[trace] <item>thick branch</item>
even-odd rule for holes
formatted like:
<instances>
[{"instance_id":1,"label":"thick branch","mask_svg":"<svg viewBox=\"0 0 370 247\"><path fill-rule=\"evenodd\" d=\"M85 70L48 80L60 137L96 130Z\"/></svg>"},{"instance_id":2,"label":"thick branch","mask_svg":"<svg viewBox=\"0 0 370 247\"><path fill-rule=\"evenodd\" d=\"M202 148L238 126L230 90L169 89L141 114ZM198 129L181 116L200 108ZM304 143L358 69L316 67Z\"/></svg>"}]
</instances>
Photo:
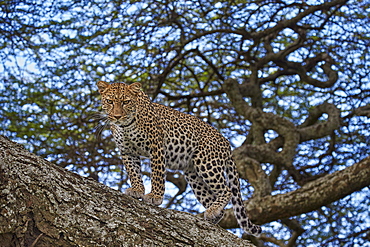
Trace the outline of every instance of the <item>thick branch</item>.
<instances>
[{"instance_id":1,"label":"thick branch","mask_svg":"<svg viewBox=\"0 0 370 247\"><path fill-rule=\"evenodd\" d=\"M296 154L296 149L297 145L305 141L323 137L331 134L335 130L340 127L340 111L335 105L327 103L317 106L310 114L304 123L298 128L290 121L280 116L264 112L251 106L244 101L238 82L233 79L227 79L224 84L223 87L233 105L238 113L244 116L253 123L251 130L256 126L264 130L273 129L280 135L269 143L262 142L249 144L245 143L240 147L235 150L236 154L241 153L241 156L245 155L260 162L270 163L285 167L293 178L299 185L303 185L306 181L305 176L296 170L293 164L293 160ZM318 122L319 117L324 113L328 113L328 119L322 122ZM277 149L282 147L282 151Z\"/></svg>"},{"instance_id":2,"label":"thick branch","mask_svg":"<svg viewBox=\"0 0 370 247\"><path fill-rule=\"evenodd\" d=\"M56 166L45 160L28 152L20 145L10 141L6 137L0 136L0 231L0 242L6 246L253 246L248 242L238 238L234 235L191 214L152 206L127 196L104 185L78 175Z\"/></svg>"},{"instance_id":3,"label":"thick branch","mask_svg":"<svg viewBox=\"0 0 370 247\"><path fill-rule=\"evenodd\" d=\"M295 153L296 146L297 146L300 140L300 136L294 124L288 120L282 117L269 113L264 112L260 109L252 107L245 102L240 91L239 86L236 80L232 79L227 79L224 84L224 89L238 114L245 116L249 120L254 124L258 125L266 130L270 129L275 130L278 134L284 138L283 147L281 152L276 152L273 149L273 157L275 157L275 160L282 160L278 163L284 164L284 165L296 181L299 183L302 179L301 175L296 171L292 164Z\"/></svg>"},{"instance_id":4,"label":"thick branch","mask_svg":"<svg viewBox=\"0 0 370 247\"><path fill-rule=\"evenodd\" d=\"M334 65L334 62L330 55L325 53L321 53L315 57L310 59L306 61L306 65L304 65L300 62L292 62L287 60L283 57L277 58L274 62L283 69L263 79L262 78L262 83L270 80L274 80L280 76L285 75L290 75L297 74L303 82L310 84L316 87L325 88L329 88L333 86L337 82L338 78L338 72L332 69L331 66ZM308 74L318 62L325 62L321 67L323 69L324 73L327 77L327 80L323 81L310 77Z\"/></svg>"},{"instance_id":5,"label":"thick branch","mask_svg":"<svg viewBox=\"0 0 370 247\"><path fill-rule=\"evenodd\" d=\"M248 182L253 186L254 190L254 195L252 196L258 197L262 197L270 194L272 190L269 178L262 168L259 162L246 156L239 152L239 153L234 151L233 156L235 161L237 165L237 168L239 172L240 178L248 179Z\"/></svg>"},{"instance_id":6,"label":"thick branch","mask_svg":"<svg viewBox=\"0 0 370 247\"><path fill-rule=\"evenodd\" d=\"M370 185L370 155L368 157L357 163L343 170L332 173L306 184L299 189L288 193L271 196L267 196L258 198L253 198L247 202L246 206L252 220L257 224L261 224L278 220L279 219L291 217L316 210L321 207L336 201L364 188ZM238 226L234 218L231 211L227 210L225 214L224 220L221 221L220 225L225 228L234 228Z\"/></svg>"},{"instance_id":7,"label":"thick branch","mask_svg":"<svg viewBox=\"0 0 370 247\"><path fill-rule=\"evenodd\" d=\"M352 117L354 115L361 116L365 116L369 118L370 118L370 104L367 104L367 105L360 107L354 110L354 112L348 115L350 116L347 117Z\"/></svg>"},{"instance_id":8,"label":"thick branch","mask_svg":"<svg viewBox=\"0 0 370 247\"><path fill-rule=\"evenodd\" d=\"M328 103L323 103L312 110L306 120L299 126L300 139L301 143L308 140L320 138L331 134L335 130L339 128L341 123L340 111L335 105ZM318 120L324 113L328 114L327 120L322 122L318 122Z\"/></svg>"}]
</instances>

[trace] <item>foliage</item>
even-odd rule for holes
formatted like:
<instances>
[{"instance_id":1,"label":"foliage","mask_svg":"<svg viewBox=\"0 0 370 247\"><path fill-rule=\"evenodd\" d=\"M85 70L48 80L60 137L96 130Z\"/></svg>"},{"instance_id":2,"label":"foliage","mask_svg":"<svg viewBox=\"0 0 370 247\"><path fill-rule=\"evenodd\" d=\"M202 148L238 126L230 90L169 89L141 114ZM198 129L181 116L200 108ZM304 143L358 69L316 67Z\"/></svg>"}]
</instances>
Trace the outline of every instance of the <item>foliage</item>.
<instances>
[{"instance_id":1,"label":"foliage","mask_svg":"<svg viewBox=\"0 0 370 247\"><path fill-rule=\"evenodd\" d=\"M277 140L280 134L276 129L264 128L253 119L240 113L223 86L227 78L236 78L245 102L250 106L289 120L297 128L328 122L333 113L318 107L329 103L340 110L340 125L323 134L314 133L307 139L291 147L293 154L287 161L290 167L253 157L258 161L272 182L272 194L287 192L298 188L307 182L351 165L366 157L369 152L369 59L370 15L367 1L356 0L314 1L165 1L51 1L38 4L28 0L1 2L0 72L0 118L3 126L0 133L26 144L31 151L67 168L90 176L119 189L127 186L127 178L121 168L119 157L108 131L104 132L101 142L94 137L94 125L89 117L100 108L95 82L99 80L127 82L139 81L154 101L168 105L181 111L193 114L212 124L231 140L234 148L251 145L256 147ZM296 242L303 246L324 241L345 246L352 242L361 245L366 239L365 230L369 223L364 221L358 224L347 217L350 212L357 218L366 217L367 208L362 206L370 203L366 189L318 210L295 218L306 231ZM193 201L184 197L187 191L171 200L171 195L166 195L173 208L191 211ZM283 221L277 224L287 232L283 237L273 233L277 222L264 226L276 238L288 238L290 230ZM244 193L249 197L250 191L245 189ZM337 226L343 230L334 230Z\"/></svg>"}]
</instances>

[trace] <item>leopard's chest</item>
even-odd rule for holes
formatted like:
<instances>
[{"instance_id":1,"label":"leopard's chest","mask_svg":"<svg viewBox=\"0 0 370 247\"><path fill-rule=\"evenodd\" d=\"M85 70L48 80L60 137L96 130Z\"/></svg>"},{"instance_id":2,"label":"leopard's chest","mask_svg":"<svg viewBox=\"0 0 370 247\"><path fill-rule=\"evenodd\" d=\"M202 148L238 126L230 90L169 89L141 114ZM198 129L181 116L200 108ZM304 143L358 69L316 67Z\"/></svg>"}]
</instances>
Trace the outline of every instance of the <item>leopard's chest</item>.
<instances>
[{"instance_id":1,"label":"leopard's chest","mask_svg":"<svg viewBox=\"0 0 370 247\"><path fill-rule=\"evenodd\" d=\"M141 156L150 157L151 150L149 141L147 133L141 132L134 128L122 128L116 125L112 130L113 135L116 145L120 149L122 154L127 154L135 156Z\"/></svg>"}]
</instances>

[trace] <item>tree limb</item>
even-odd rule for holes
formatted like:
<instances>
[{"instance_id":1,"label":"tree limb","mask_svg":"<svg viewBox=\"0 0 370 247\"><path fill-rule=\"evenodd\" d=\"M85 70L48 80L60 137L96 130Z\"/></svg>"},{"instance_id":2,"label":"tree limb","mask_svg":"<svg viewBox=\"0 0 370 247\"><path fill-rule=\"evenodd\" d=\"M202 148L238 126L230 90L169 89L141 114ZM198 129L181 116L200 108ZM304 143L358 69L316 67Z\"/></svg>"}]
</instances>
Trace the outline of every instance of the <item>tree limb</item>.
<instances>
[{"instance_id":1,"label":"tree limb","mask_svg":"<svg viewBox=\"0 0 370 247\"><path fill-rule=\"evenodd\" d=\"M236 149L234 153L247 156L261 162L270 163L284 167L299 185L303 185L306 181L305 175L296 170L293 164L293 160L296 154L296 149L297 145L308 140L320 138L331 134L335 130L339 128L341 121L339 109L334 104L325 103L314 108L304 123L300 126L296 126L287 119L277 115L260 110L251 106L244 101L238 82L234 79L227 79L224 84L223 87L238 114L242 115L253 123L251 130L257 126L261 129L266 130L274 130L280 135L268 143L261 142L252 144L246 143ZM328 119L322 122L318 122L319 117L324 113L328 113ZM281 151L277 148L282 149Z\"/></svg>"},{"instance_id":2,"label":"tree limb","mask_svg":"<svg viewBox=\"0 0 370 247\"><path fill-rule=\"evenodd\" d=\"M82 177L57 166L25 150L22 145L17 144L0 135L0 242L4 247L9 246L254 246L247 241L241 239L229 232L190 214L182 212L152 206L127 196L120 192L87 178Z\"/></svg>"},{"instance_id":3,"label":"tree limb","mask_svg":"<svg viewBox=\"0 0 370 247\"><path fill-rule=\"evenodd\" d=\"M257 224L261 224L278 220L279 219L291 217L316 210L321 207L341 199L348 195L360 190L367 186L370 186L370 155L368 157L353 165L344 169L325 176L306 184L298 189L288 193L271 196L271 195L259 198L255 197L250 200L246 203L247 210L250 214L251 220ZM219 224L225 228L233 228L237 227L237 223L232 214L232 210L226 210L224 219L229 221L223 220Z\"/></svg>"},{"instance_id":4,"label":"tree limb","mask_svg":"<svg viewBox=\"0 0 370 247\"><path fill-rule=\"evenodd\" d=\"M300 142L303 142L308 140L320 138L331 134L335 130L339 128L341 123L340 111L335 105L328 103L323 103L312 110L309 115L303 123L299 126ZM319 117L322 117L323 113L327 113L328 117L326 121L322 122L318 122Z\"/></svg>"}]
</instances>

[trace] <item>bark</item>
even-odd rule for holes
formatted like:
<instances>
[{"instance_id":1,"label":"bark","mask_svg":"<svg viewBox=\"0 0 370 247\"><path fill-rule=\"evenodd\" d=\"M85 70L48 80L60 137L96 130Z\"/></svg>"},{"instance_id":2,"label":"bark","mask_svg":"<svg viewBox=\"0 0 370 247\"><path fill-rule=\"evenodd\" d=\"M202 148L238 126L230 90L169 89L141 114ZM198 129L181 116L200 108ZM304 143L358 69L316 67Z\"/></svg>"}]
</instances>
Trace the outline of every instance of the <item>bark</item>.
<instances>
[{"instance_id":1,"label":"bark","mask_svg":"<svg viewBox=\"0 0 370 247\"><path fill-rule=\"evenodd\" d=\"M211 224L196 216L186 213L153 206L131 198L118 191L110 188L91 179L82 177L59 167L27 151L20 145L0 135L0 246L163 246L254 246L248 242L217 226Z\"/></svg>"}]
</instances>

